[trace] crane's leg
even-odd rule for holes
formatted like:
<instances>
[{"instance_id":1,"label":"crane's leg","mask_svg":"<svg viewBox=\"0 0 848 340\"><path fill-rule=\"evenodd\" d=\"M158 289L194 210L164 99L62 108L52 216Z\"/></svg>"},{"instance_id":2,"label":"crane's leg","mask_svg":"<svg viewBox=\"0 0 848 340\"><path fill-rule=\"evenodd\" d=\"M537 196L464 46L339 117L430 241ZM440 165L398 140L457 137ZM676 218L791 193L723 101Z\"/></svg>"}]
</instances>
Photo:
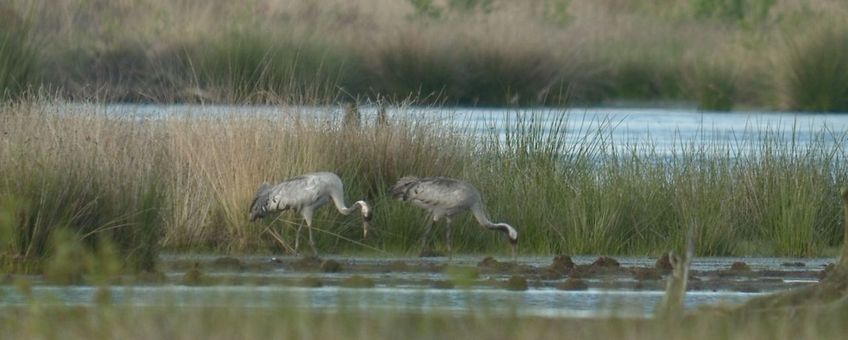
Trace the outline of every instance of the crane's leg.
<instances>
[{"instance_id":1,"label":"crane's leg","mask_svg":"<svg viewBox=\"0 0 848 340\"><path fill-rule=\"evenodd\" d=\"M428 239L433 227L433 225L435 222L435 217L432 215L428 216L424 234L421 240L421 245L420 256L423 256L429 252L425 251L427 250Z\"/></svg>"},{"instance_id":2,"label":"crane's leg","mask_svg":"<svg viewBox=\"0 0 848 340\"><path fill-rule=\"evenodd\" d=\"M295 256L299 255L299 245L300 233L303 226L303 221L301 221L298 225L296 229L295 239L294 244L294 254Z\"/></svg>"},{"instance_id":3,"label":"crane's leg","mask_svg":"<svg viewBox=\"0 0 848 340\"><path fill-rule=\"evenodd\" d=\"M452 258L451 236L451 220L450 218L446 218L446 243L448 255L449 262Z\"/></svg>"},{"instance_id":4,"label":"crane's leg","mask_svg":"<svg viewBox=\"0 0 848 340\"><path fill-rule=\"evenodd\" d=\"M313 209L303 209L303 216L307 226L308 235L309 239L309 244L312 250L314 256L317 256L318 254L313 237L312 229L313 215Z\"/></svg>"}]
</instances>

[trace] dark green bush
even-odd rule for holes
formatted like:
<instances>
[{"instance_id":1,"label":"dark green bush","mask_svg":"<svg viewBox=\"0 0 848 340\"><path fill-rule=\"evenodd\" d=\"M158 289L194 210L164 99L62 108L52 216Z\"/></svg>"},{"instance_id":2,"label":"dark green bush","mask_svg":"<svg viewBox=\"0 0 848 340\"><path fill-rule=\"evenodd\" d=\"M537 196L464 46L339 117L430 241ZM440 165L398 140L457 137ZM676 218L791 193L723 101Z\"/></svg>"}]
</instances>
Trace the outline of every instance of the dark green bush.
<instances>
[{"instance_id":1,"label":"dark green bush","mask_svg":"<svg viewBox=\"0 0 848 340\"><path fill-rule=\"evenodd\" d=\"M794 41L789 44L786 70L783 81L787 105L790 109L806 111L843 112L848 111L848 30L826 28L818 33L799 41Z\"/></svg>"},{"instance_id":2,"label":"dark green bush","mask_svg":"<svg viewBox=\"0 0 848 340\"><path fill-rule=\"evenodd\" d=\"M737 85L734 71L728 66L718 64L714 62L701 61L695 63L688 71L689 77L687 80L687 96L692 98L697 102L698 108L703 110L724 111L730 111L735 103L737 94Z\"/></svg>"},{"instance_id":3,"label":"dark green bush","mask_svg":"<svg viewBox=\"0 0 848 340\"><path fill-rule=\"evenodd\" d=\"M210 39L189 48L186 60L186 65L196 77L201 87L215 92L216 97L232 102L253 102L275 99L279 96L290 97L307 97L311 94L327 89L336 90L337 86L352 83L346 72L350 57L315 40L290 38L281 40L266 36L258 32L236 30L215 39Z\"/></svg>"},{"instance_id":4,"label":"dark green bush","mask_svg":"<svg viewBox=\"0 0 848 340\"><path fill-rule=\"evenodd\" d=\"M36 54L34 48L31 44L28 25L10 9L0 6L0 102L18 97L29 88L34 77Z\"/></svg>"}]
</instances>

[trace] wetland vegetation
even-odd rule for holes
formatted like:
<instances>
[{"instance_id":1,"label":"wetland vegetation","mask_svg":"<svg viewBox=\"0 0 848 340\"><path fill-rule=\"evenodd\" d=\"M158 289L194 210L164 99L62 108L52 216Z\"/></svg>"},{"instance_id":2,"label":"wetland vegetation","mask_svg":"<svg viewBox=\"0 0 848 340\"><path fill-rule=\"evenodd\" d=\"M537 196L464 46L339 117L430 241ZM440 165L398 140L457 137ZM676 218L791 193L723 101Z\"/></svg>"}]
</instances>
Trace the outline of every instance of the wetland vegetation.
<instances>
[{"instance_id":1,"label":"wetland vegetation","mask_svg":"<svg viewBox=\"0 0 848 340\"><path fill-rule=\"evenodd\" d=\"M12 0L0 8L0 75L4 96L39 89L68 98L145 102L216 102L239 103L334 101L418 98L423 101L461 105L601 105L624 102L685 103L712 110L739 108L815 111L848 111L848 23L848 5L838 0L752 0L714 1L698 0L638 1L534 0L517 3L499 0L375 0L306 2L274 0L254 0L233 4L187 1L146 0L34 2Z\"/></svg>"},{"instance_id":2,"label":"wetland vegetation","mask_svg":"<svg viewBox=\"0 0 848 340\"><path fill-rule=\"evenodd\" d=\"M369 241L363 242L356 218L341 216L331 209L321 209L316 217L318 249L330 253L416 253L424 216L419 210L391 200L386 190L403 175L444 176L467 179L480 189L492 218L509 222L520 230L520 253L544 255L569 254L655 255L681 246L688 226L700 225L698 255L829 256L841 242L841 211L837 189L846 184L845 153L846 132L824 130L811 134L805 144L790 132L761 130L754 140L735 145L697 141L682 141L678 152L658 154L651 145L613 144L606 124L570 137L570 115L547 121L531 110L511 112L505 130L472 134L448 121L429 118L428 108L400 107L387 126L368 119L358 128L342 125L339 110L281 106L273 116L247 113L201 116L185 114L139 119L104 113L99 105L76 106L74 114L61 113L71 106L47 100L3 106L0 142L0 192L6 253L33 260L48 252L53 231L66 230L94 247L105 242L136 267L149 269L159 247L178 251L277 252L285 250L263 232L271 225L289 238L299 218L285 213L279 221L248 222L247 213L253 193L262 181L274 182L306 172L331 169L344 180L348 200L365 198L375 209ZM482 232L468 217L457 220L453 238L457 248L472 253L506 252L500 234Z\"/></svg>"},{"instance_id":3,"label":"wetland vegetation","mask_svg":"<svg viewBox=\"0 0 848 340\"><path fill-rule=\"evenodd\" d=\"M348 200L364 198L375 208L369 240L362 240L357 218L322 209L316 217L318 250L339 257L417 254L424 216L419 210L389 199L386 189L403 175L465 178L481 190L491 217L517 226L521 255L634 255L657 257L686 243L688 229L697 230L697 256L834 256L848 238L838 189L847 185L846 131L823 129L812 134L762 127L753 138L732 144L682 139L670 155L651 144L629 144L611 140L612 121L591 129L568 129L580 119L564 113L552 121L526 106L607 105L625 103L683 103L711 110L742 108L848 112L848 6L841 0L631 1L532 0L519 5L499 0L375 0L315 2L255 0L239 3L148 0L34 2L13 0L0 3L0 283L25 297L23 303L5 304L0 293L0 329L11 338L214 338L218 337L375 338L548 338L556 336L619 338L841 338L846 332L846 252L821 283L784 295L757 299L742 308L718 307L653 319L620 317L575 319L494 312L483 307L463 311L311 309L276 301L261 309L224 295L214 300L228 307L113 304L113 286L233 284L208 275L198 263L181 266L177 282L161 263L162 253L278 254L285 249L265 231L275 227L289 241L298 220L293 214L250 224L246 211L258 185L317 170L335 171L344 181ZM425 268L452 278L430 282L433 289L463 289L462 283L486 270L512 274L484 284L518 290L535 289L541 280L560 289L586 289L594 267L558 258L550 268L527 268L486 259L472 271L451 267ZM150 117L108 113L103 102L271 104L274 113L242 111L215 115L184 113ZM505 129L473 134L480 126L457 126L435 116L441 105L504 106ZM454 223L453 246L476 256L507 254L501 234L482 232L467 216ZM92 285L98 290L90 303L73 306L33 296L33 285ZM360 124L348 124L337 104L342 101L389 106L394 114L383 122L366 115ZM668 270L625 269L639 287L655 287ZM329 282L365 290L377 285L368 272ZM305 258L302 262L335 274L353 266L349 262ZM320 286L329 281L307 276L291 282L241 282L236 284ZM246 262L224 257L217 265L244 272ZM728 274L754 277L762 274L739 265ZM394 262L387 270L408 271L419 266Z\"/></svg>"}]
</instances>

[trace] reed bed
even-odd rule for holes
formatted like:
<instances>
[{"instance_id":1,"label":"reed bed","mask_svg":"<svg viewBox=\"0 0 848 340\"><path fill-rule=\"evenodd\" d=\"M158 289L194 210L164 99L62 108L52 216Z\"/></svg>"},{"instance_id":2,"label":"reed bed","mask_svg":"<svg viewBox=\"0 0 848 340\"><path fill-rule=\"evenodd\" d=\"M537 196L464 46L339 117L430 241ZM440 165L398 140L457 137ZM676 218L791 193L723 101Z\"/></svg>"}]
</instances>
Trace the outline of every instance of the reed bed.
<instances>
[{"instance_id":1,"label":"reed bed","mask_svg":"<svg viewBox=\"0 0 848 340\"><path fill-rule=\"evenodd\" d=\"M613 124L604 122L592 128L579 128L583 122L563 114L556 119L546 119L537 111L508 112L505 131L489 130L481 135L469 134L471 126L456 125L419 107L399 106L388 124L378 124L368 115L360 126L342 124L340 107L309 108L280 106L270 111L240 111L222 106L222 114L179 113L150 119L106 112L102 106L68 104L46 101L4 106L2 116L0 197L2 201L0 235L6 235L6 258L38 259L51 254L50 239L56 230L65 230L96 249L105 243L127 257L132 268L151 268L157 249L233 252L278 252L284 249L265 233L266 227L277 228L289 242L300 218L295 214L281 214L280 220L249 224L246 213L255 190L263 181L272 183L309 171L335 171L345 182L347 200L365 199L375 207L373 237L363 242L356 217L339 215L331 208L322 208L316 218L318 250L333 253L417 253L425 216L421 210L387 198L386 191L402 175L457 177L468 180L480 188L493 220L509 222L520 230L520 251L524 254L605 254L658 255L683 243L687 226L700 225L698 255L823 256L839 244L841 217L837 189L846 184L845 133L821 131L804 141L797 133L762 130L755 140L732 145L711 142L711 138L680 142L672 154L656 151L656 146L619 144L609 139ZM473 253L504 253L508 247L501 234L483 230L467 217L455 221L454 248ZM436 248L444 246L437 235Z\"/></svg>"},{"instance_id":2,"label":"reed bed","mask_svg":"<svg viewBox=\"0 0 848 340\"><path fill-rule=\"evenodd\" d=\"M237 5L190 1L125 0L94 4L89 1L71 0L60 3L10 1L0 9L5 23L0 28L5 47L0 48L0 66L22 74L8 73L16 80L0 83L5 92L16 94L27 88L46 88L67 98L141 102L268 103L282 100L311 103L317 97L333 103L342 98L361 100L388 97L398 102L410 97L452 104L489 106L540 105L600 105L637 102L685 103L709 110L744 108L815 111L846 111L846 78L843 66L848 8L839 0L644 1L535 0L520 4L504 1L397 1L385 0L329 1L318 4L281 0L253 0ZM20 27L27 27L27 34L15 34Z\"/></svg>"}]
</instances>

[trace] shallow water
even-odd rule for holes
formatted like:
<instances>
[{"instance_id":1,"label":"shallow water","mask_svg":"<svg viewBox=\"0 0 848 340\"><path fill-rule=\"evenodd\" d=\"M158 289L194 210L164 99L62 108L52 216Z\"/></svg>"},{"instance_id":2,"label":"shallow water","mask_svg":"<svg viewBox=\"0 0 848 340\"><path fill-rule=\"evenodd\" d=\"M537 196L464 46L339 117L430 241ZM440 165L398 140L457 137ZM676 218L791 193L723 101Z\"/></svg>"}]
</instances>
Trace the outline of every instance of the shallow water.
<instances>
[{"instance_id":1,"label":"shallow water","mask_svg":"<svg viewBox=\"0 0 848 340\"><path fill-rule=\"evenodd\" d=\"M457 271L478 269L482 256L458 256L449 261L445 258L328 256L321 259L338 261L342 267L339 272L325 273L317 268L295 268L302 258L290 257L249 256L227 257L230 266L220 266L223 258L213 255L193 255L171 254L161 256L162 267L167 269L165 281L155 284L133 284L108 286L112 303L137 306L204 307L238 305L253 308L306 308L324 310L348 310L401 309L429 312L450 312L454 313L489 312L558 317L585 317L614 315L633 317L649 317L663 297L664 280L643 281L634 279L629 271L634 268L652 268L656 259L645 257L617 258L623 270L584 278L590 289L578 291L566 291L553 288L567 278L546 278L536 274L552 262L550 257L520 257L517 262L528 281L528 291L512 291L505 289L503 284L515 274L507 272L487 272L480 270L477 276L464 281L457 277ZM817 258L696 258L692 264L693 275L684 304L689 309L705 304L739 304L750 298L771 292L805 286L817 282L817 273L833 259ZM40 303L70 305L90 305L95 303L100 288L92 286L57 286L48 284L35 277L28 277L34 284L29 298L13 285L0 286L0 306L16 306L25 304L31 299ZM188 268L200 269L205 277L212 281L206 285L186 285L184 279ZM373 279L373 288L346 288L344 282L353 275ZM732 263L740 260L746 262L752 271L743 273L726 272ZM572 257L577 265L590 265L597 257ZM307 278L320 282L323 287L307 288L301 284ZM433 286L439 282L457 282L447 286Z\"/></svg>"},{"instance_id":2,"label":"shallow water","mask_svg":"<svg viewBox=\"0 0 848 340\"><path fill-rule=\"evenodd\" d=\"M368 289L329 287L313 288L274 286L224 286L202 287L175 285L164 286L110 287L112 303L137 306L188 307L222 307L234 305L257 308L288 308L293 307L332 310L400 309L439 312L516 312L523 315L577 317L589 317L607 315L638 317L651 315L662 298L662 291L619 291L609 290L563 291L552 289L534 289L523 292L489 289L436 289L379 287ZM33 289L32 298L41 303L73 306L84 305L94 305L99 288L90 286L61 287L57 286L40 286ZM721 303L728 304L740 303L750 298L764 293L717 292L691 292L686 296L685 304L688 309L701 305ZM0 287L0 306L26 305L27 299L12 287Z\"/></svg>"},{"instance_id":3,"label":"shallow water","mask_svg":"<svg viewBox=\"0 0 848 340\"><path fill-rule=\"evenodd\" d=\"M389 117L423 118L444 121L470 134L486 135L497 130L503 141L505 131L516 119L532 117L543 129L559 119L566 121L565 130L558 136L570 144L601 143L607 148L634 149L666 156L674 153L708 145L712 150L734 153L758 149L765 139L778 140L793 144L800 149L812 143L827 145L845 142L845 135L848 130L848 114L740 111L730 112L707 112L690 109L590 108L548 109L422 108L390 108L386 111ZM343 110L339 107L237 106L205 105L156 105L112 104L101 106L71 104L56 109L61 112L89 112L93 109L110 115L143 118L174 117L236 117L243 116L290 117L305 114L340 122ZM375 120L377 109L372 106L361 106L360 111L366 124Z\"/></svg>"}]
</instances>

